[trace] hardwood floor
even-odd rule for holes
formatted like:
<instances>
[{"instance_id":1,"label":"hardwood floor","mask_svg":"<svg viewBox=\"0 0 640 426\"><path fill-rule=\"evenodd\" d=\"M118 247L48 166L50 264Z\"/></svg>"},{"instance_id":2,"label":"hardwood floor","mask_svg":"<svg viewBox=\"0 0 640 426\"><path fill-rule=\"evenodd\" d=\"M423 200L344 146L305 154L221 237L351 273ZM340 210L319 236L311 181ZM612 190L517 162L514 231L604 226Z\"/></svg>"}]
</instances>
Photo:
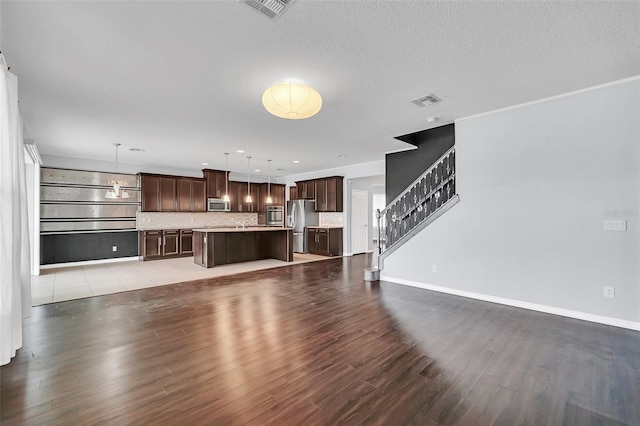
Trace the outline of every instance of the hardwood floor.
<instances>
[{"instance_id":1,"label":"hardwood floor","mask_svg":"<svg viewBox=\"0 0 640 426\"><path fill-rule=\"evenodd\" d=\"M365 256L337 259L38 306L24 323L24 346L10 364L0 368L1 425L70 424L182 424L331 425L335 424L444 425L564 425L640 425L640 334L636 332L392 284L368 285L362 281Z\"/></svg>"}]
</instances>

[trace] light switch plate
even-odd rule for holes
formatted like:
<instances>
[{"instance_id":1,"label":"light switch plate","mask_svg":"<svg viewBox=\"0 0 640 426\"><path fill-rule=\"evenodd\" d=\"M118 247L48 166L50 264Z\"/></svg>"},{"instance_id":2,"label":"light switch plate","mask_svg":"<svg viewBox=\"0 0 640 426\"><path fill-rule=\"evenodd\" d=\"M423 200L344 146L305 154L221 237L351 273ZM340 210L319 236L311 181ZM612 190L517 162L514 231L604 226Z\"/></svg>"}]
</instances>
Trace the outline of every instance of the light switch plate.
<instances>
[{"instance_id":1,"label":"light switch plate","mask_svg":"<svg viewBox=\"0 0 640 426\"><path fill-rule=\"evenodd\" d=\"M623 232L627 230L627 224L626 220L604 220L603 223L603 229L606 231L623 231Z\"/></svg>"}]
</instances>

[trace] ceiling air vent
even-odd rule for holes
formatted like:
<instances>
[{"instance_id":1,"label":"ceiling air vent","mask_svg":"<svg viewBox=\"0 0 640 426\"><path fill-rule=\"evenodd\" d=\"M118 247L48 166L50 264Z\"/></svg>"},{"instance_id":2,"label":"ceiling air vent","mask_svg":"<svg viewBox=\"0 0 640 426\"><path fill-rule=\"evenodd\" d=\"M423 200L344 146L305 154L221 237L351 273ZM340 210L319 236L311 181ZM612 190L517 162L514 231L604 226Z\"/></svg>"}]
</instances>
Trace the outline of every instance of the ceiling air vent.
<instances>
[{"instance_id":1,"label":"ceiling air vent","mask_svg":"<svg viewBox=\"0 0 640 426\"><path fill-rule=\"evenodd\" d=\"M270 20L275 21L288 9L295 0L239 0L240 2L245 4L249 6L261 14L269 18Z\"/></svg>"},{"instance_id":2,"label":"ceiling air vent","mask_svg":"<svg viewBox=\"0 0 640 426\"><path fill-rule=\"evenodd\" d=\"M423 96L413 100L411 102L421 107L427 106L442 101L438 97L433 94L428 94L430 95Z\"/></svg>"}]
</instances>

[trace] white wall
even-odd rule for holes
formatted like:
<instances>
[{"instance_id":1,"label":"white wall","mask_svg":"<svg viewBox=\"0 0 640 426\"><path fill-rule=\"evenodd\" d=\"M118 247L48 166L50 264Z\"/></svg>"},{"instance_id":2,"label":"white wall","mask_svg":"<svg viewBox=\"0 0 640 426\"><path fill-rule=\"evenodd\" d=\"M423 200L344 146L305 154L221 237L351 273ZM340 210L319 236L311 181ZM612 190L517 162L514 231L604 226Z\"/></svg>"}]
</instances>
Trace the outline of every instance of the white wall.
<instances>
[{"instance_id":1,"label":"white wall","mask_svg":"<svg viewBox=\"0 0 640 426\"><path fill-rule=\"evenodd\" d=\"M350 179L373 176L385 174L385 162L383 158L380 161L365 163L343 167L340 167L303 174L293 175L285 177L284 180L287 186L293 186L297 180L298 181L313 179L331 176L343 176L345 180Z\"/></svg>"},{"instance_id":2,"label":"white wall","mask_svg":"<svg viewBox=\"0 0 640 426\"><path fill-rule=\"evenodd\" d=\"M503 299L547 311L640 329L640 79L636 78L539 102L466 119L456 122L456 174L461 202L386 259L381 279L417 285L437 286L443 291L472 294L488 300ZM610 218L627 220L627 232L603 231L603 220ZM603 286L615 286L615 299L603 298ZM438 265L437 272L431 272L434 264Z\"/></svg>"}]
</instances>

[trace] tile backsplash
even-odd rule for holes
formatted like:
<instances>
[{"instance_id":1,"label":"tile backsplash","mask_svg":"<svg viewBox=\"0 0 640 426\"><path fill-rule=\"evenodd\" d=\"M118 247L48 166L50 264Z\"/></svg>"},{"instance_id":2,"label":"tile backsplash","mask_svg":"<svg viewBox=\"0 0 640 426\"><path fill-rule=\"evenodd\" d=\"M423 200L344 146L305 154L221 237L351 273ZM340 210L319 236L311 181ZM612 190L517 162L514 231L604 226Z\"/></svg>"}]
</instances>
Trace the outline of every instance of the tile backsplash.
<instances>
[{"instance_id":1,"label":"tile backsplash","mask_svg":"<svg viewBox=\"0 0 640 426\"><path fill-rule=\"evenodd\" d=\"M231 227L235 226L236 222L245 222L246 225L258 225L258 213L229 213L219 212L185 213L153 212L142 212L138 211L136 215L136 229L141 230L168 229L183 229L205 227Z\"/></svg>"},{"instance_id":2,"label":"tile backsplash","mask_svg":"<svg viewBox=\"0 0 640 426\"><path fill-rule=\"evenodd\" d=\"M341 211L337 213L319 213L319 226L328 227L342 227L345 225L343 224L344 220L343 219L344 215Z\"/></svg>"}]
</instances>

